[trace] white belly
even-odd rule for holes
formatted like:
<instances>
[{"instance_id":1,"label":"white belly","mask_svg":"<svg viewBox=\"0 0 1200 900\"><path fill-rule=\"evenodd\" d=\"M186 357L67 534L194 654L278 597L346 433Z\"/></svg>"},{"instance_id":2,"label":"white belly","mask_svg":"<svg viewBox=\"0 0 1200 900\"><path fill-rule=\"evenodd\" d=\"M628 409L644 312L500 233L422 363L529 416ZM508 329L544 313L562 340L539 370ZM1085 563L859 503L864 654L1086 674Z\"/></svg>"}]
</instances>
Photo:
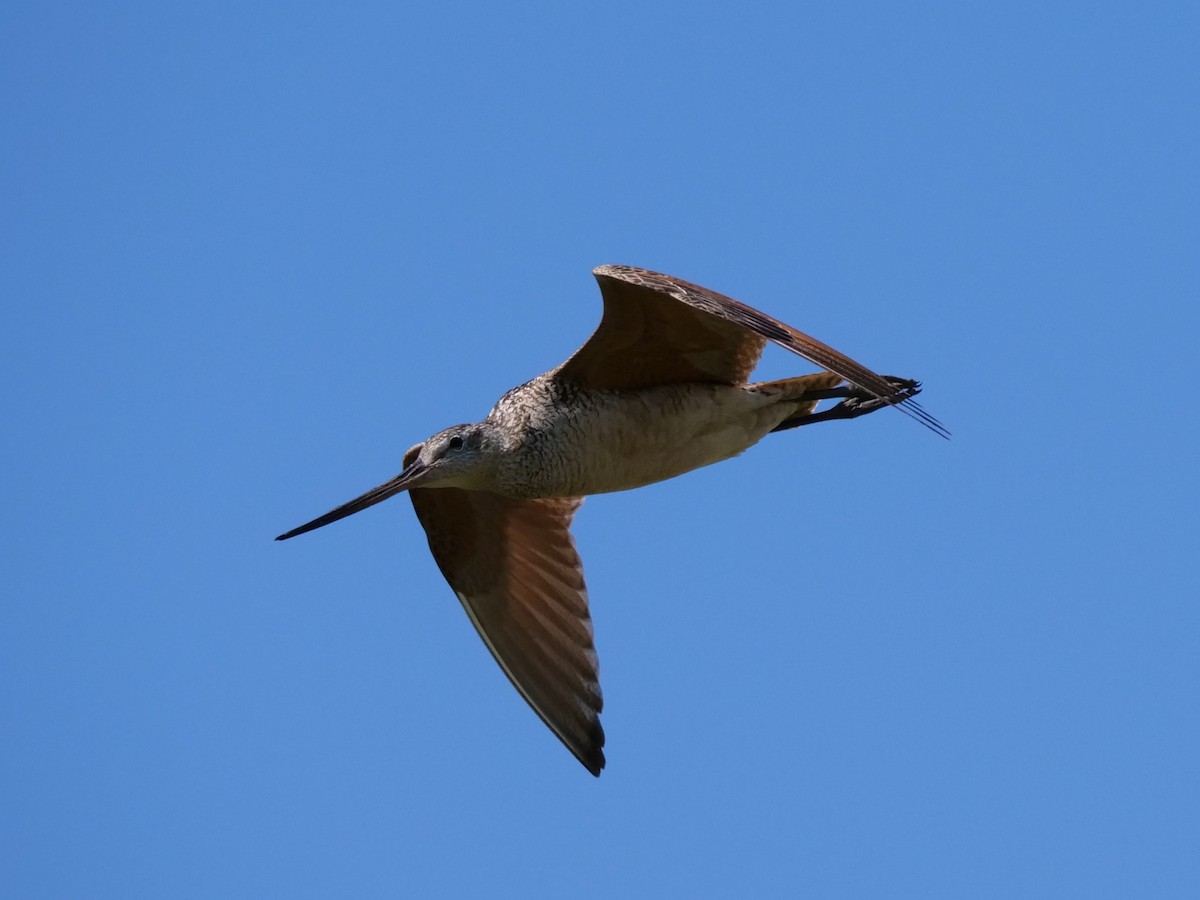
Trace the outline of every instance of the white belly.
<instances>
[{"instance_id":1,"label":"white belly","mask_svg":"<svg viewBox=\"0 0 1200 900\"><path fill-rule=\"evenodd\" d=\"M501 476L515 494L527 496L577 496L630 489L666 479L736 456L757 442L788 415L794 407L758 391L736 386L687 384L667 386L637 392L594 394L582 402L544 408L528 445L513 458L514 470Z\"/></svg>"}]
</instances>

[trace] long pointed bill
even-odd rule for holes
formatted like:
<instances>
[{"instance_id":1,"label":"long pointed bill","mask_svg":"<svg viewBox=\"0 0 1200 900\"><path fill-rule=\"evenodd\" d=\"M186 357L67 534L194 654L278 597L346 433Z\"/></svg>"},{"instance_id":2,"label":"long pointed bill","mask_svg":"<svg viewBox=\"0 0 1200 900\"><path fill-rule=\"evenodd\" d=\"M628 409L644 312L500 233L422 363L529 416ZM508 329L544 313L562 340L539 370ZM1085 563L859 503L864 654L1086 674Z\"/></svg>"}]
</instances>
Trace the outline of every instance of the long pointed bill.
<instances>
[{"instance_id":1,"label":"long pointed bill","mask_svg":"<svg viewBox=\"0 0 1200 900\"><path fill-rule=\"evenodd\" d=\"M415 461L396 477L352 500L307 523L276 537L277 541L285 540L319 528L377 504L413 486L428 469L421 461Z\"/></svg>"}]
</instances>

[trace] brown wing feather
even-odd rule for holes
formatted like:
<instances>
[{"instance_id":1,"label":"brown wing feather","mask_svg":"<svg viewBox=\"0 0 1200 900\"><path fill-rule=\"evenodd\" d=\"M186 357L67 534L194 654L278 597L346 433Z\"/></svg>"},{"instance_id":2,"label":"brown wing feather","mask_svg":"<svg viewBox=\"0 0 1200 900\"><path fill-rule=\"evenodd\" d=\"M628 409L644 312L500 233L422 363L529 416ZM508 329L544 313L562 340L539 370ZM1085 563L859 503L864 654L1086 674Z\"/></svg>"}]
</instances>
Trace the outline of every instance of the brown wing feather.
<instances>
[{"instance_id":1,"label":"brown wing feather","mask_svg":"<svg viewBox=\"0 0 1200 900\"><path fill-rule=\"evenodd\" d=\"M836 374L878 398L893 404L937 432L946 433L940 424L883 377L822 342L736 300L672 276L627 266L607 265L594 269L605 302L601 325L584 346L557 370L557 376L588 390L632 390L660 384L696 381L738 384L747 382L768 339Z\"/></svg>"},{"instance_id":2,"label":"brown wing feather","mask_svg":"<svg viewBox=\"0 0 1200 900\"><path fill-rule=\"evenodd\" d=\"M487 492L442 488L410 491L415 511L426 532L434 558L497 662L527 702L589 771L598 776L604 765L604 733L599 721L602 704L597 661L581 563L568 528L582 498L515 500Z\"/></svg>"},{"instance_id":3,"label":"brown wing feather","mask_svg":"<svg viewBox=\"0 0 1200 900\"><path fill-rule=\"evenodd\" d=\"M605 303L601 324L583 347L558 369L558 376L589 390L633 390L670 383L704 383L745 384L760 357L767 340L741 324L701 310L681 294L720 296L670 277L627 267L603 266L594 270Z\"/></svg>"}]
</instances>

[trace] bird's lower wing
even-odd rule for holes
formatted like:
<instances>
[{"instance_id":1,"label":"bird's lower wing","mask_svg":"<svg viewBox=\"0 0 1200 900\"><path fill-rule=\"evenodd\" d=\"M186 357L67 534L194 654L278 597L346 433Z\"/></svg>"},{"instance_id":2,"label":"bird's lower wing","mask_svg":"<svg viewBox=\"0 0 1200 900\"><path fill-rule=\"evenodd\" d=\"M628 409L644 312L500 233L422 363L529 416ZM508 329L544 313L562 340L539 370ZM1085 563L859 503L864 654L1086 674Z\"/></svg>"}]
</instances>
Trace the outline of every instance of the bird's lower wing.
<instances>
[{"instance_id":1,"label":"bird's lower wing","mask_svg":"<svg viewBox=\"0 0 1200 900\"><path fill-rule=\"evenodd\" d=\"M568 527L583 498L516 500L487 492L443 488L411 490L412 503L428 537L433 556L491 653L522 696L587 769L598 776L604 765L604 734L598 718L603 705L582 565Z\"/></svg>"}]
</instances>

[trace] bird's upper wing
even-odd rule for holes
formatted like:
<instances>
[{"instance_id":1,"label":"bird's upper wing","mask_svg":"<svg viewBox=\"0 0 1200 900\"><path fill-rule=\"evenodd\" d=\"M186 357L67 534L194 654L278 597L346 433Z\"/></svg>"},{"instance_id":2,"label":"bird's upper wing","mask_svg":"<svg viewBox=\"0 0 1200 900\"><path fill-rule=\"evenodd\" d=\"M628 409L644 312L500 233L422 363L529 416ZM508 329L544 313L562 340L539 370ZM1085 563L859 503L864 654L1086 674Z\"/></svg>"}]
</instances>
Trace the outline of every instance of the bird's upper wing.
<instances>
[{"instance_id":1,"label":"bird's upper wing","mask_svg":"<svg viewBox=\"0 0 1200 900\"><path fill-rule=\"evenodd\" d=\"M558 377L592 390L634 390L663 384L696 382L730 384L745 383L758 362L767 339L754 329L720 310L742 304L691 283L649 271L623 266L600 266L593 271L602 291L604 307L601 323L589 340L555 372Z\"/></svg>"},{"instance_id":2,"label":"bird's upper wing","mask_svg":"<svg viewBox=\"0 0 1200 900\"><path fill-rule=\"evenodd\" d=\"M411 490L411 498L437 564L455 592L494 658L529 704L587 769L598 776L604 765L604 734L598 717L603 705L582 565L568 527L583 498L517 500L486 492L444 488Z\"/></svg>"},{"instance_id":3,"label":"bird's upper wing","mask_svg":"<svg viewBox=\"0 0 1200 900\"><path fill-rule=\"evenodd\" d=\"M605 309L598 330L555 374L558 378L589 390L634 390L662 384L689 382L736 384L747 382L768 339L836 374L878 398L893 403L936 431L941 427L912 400L906 400L898 388L879 375L831 347L771 317L733 299L678 278L628 266L606 265L593 270L601 289Z\"/></svg>"}]
</instances>

